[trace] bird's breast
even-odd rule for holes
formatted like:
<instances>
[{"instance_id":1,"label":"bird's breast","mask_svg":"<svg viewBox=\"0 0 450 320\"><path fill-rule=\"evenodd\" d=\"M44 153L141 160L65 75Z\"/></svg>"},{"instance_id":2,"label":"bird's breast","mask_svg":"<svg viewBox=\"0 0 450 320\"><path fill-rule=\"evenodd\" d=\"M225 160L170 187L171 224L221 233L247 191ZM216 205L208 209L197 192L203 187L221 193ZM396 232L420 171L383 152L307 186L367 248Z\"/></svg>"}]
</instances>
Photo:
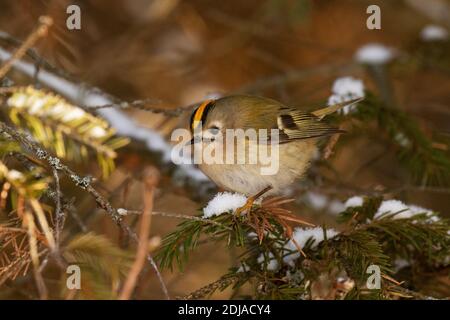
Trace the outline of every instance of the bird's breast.
<instances>
[{"instance_id":1,"label":"bird's breast","mask_svg":"<svg viewBox=\"0 0 450 320\"><path fill-rule=\"evenodd\" d=\"M208 154L204 154L203 161L199 165L200 169L212 180L221 187L228 190L250 195L256 194L269 185L273 187L272 194L281 194L286 188L295 181L295 179L301 177L309 166L310 161L317 151L314 139L300 140L274 146L268 145L262 146L248 144L242 150L226 148L215 162L208 159Z\"/></svg>"}]
</instances>

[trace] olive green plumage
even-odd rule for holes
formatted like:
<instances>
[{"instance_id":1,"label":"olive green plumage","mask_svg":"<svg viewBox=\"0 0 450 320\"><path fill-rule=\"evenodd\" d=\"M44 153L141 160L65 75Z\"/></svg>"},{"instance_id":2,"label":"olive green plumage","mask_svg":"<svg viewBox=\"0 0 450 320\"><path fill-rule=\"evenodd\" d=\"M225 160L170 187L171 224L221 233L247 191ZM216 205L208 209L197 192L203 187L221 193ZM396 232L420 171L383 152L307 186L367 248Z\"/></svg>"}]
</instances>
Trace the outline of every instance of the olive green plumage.
<instances>
[{"instance_id":1,"label":"olive green plumage","mask_svg":"<svg viewBox=\"0 0 450 320\"><path fill-rule=\"evenodd\" d=\"M197 123L201 123L202 139L196 141L201 142L203 147L213 147L222 148L224 156L230 152L236 152L236 147L232 150L226 146L226 139L215 139L220 136L225 137L226 129L254 129L257 133L257 141L248 136L242 141L233 142L236 146L240 144L245 145L245 150L250 154L254 152L251 146L261 146L262 140L266 144L271 141L271 129L275 129L278 134L278 155L277 171L272 174L262 174L261 169L265 165L259 160L255 163L248 163L248 154L244 157L235 154L231 157L236 163L201 163L199 166L201 170L220 186L226 189L250 195L254 194L269 186L273 188L272 193L282 193L283 189L303 174L308 167L311 159L317 154L316 140L320 137L342 132L340 129L331 126L322 120L324 116L344 106L357 101L355 100L321 109L313 112L308 112L286 106L274 100L262 97L245 95L235 95L205 102L195 110L191 119L191 128L195 131Z\"/></svg>"}]
</instances>

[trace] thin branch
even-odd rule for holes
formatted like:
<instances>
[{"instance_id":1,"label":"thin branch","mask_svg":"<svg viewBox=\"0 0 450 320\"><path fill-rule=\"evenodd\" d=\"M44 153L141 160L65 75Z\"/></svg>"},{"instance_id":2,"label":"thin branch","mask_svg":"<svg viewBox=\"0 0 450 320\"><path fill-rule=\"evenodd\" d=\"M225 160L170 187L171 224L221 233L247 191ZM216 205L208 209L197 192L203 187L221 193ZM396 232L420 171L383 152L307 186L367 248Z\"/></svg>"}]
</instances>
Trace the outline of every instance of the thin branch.
<instances>
[{"instance_id":1,"label":"thin branch","mask_svg":"<svg viewBox=\"0 0 450 320\"><path fill-rule=\"evenodd\" d=\"M5 63L0 69L0 79L2 79L8 72L11 68L15 60L21 59L27 52L27 50L31 48L39 39L47 35L49 27L53 24L53 19L48 16L41 16L39 19L39 24L37 28L32 32L22 44L14 53L11 58L7 61Z\"/></svg>"},{"instance_id":2,"label":"thin branch","mask_svg":"<svg viewBox=\"0 0 450 320\"><path fill-rule=\"evenodd\" d=\"M148 240L150 232L154 193L159 180L159 172L154 168L148 168L144 178L144 193L143 191L144 208L140 220L140 226L138 246L135 260L131 268L120 295L119 296L119 300L128 300L131 296L133 292L140 273L144 265L149 246L149 240Z\"/></svg>"},{"instance_id":3,"label":"thin branch","mask_svg":"<svg viewBox=\"0 0 450 320\"><path fill-rule=\"evenodd\" d=\"M182 114L182 112L186 111L186 108L182 108L170 109L155 107L155 105L160 105L163 103L159 100L152 99L146 98L148 99L140 99L129 102L124 101L120 102L96 106L86 106L83 108L90 110L95 110L107 108L130 109L132 108L147 111L154 113L161 113L168 116L174 117L178 116Z\"/></svg>"},{"instance_id":4,"label":"thin branch","mask_svg":"<svg viewBox=\"0 0 450 320\"><path fill-rule=\"evenodd\" d=\"M240 274L233 274L235 275L231 275L223 277L197 290L185 296L181 297L177 297L178 300L194 300L203 298L211 294L218 289L223 288L225 288L229 286L233 283L239 280L242 275Z\"/></svg>"},{"instance_id":5,"label":"thin branch","mask_svg":"<svg viewBox=\"0 0 450 320\"><path fill-rule=\"evenodd\" d=\"M338 141L341 134L342 133L338 133L331 136L327 144L324 149L323 155L323 159L328 159L333 153L334 148ZM341 129L340 127L339 129Z\"/></svg>"},{"instance_id":6,"label":"thin branch","mask_svg":"<svg viewBox=\"0 0 450 320\"><path fill-rule=\"evenodd\" d=\"M24 223L27 228L28 235L31 260L33 265L33 272L39 294L41 300L46 300L48 296L48 291L45 285L42 275L40 271L39 261L38 246L35 231L36 233L36 227L32 213L27 210L23 211L23 217Z\"/></svg>"},{"instance_id":7,"label":"thin branch","mask_svg":"<svg viewBox=\"0 0 450 320\"><path fill-rule=\"evenodd\" d=\"M72 101L77 101L80 106L118 104L122 103L119 99L99 89L78 81L41 69L38 76L39 82L63 96ZM117 135L125 136L138 142L143 142L146 147L144 151L140 148L139 152L148 152L152 154L165 155L169 155L173 147L158 133L154 130L140 126L131 118L120 110L114 108L98 109L99 114L115 128ZM195 190L195 195L199 194L199 190L207 191L212 185L209 179L197 168L192 165L185 164L175 165L167 160L171 157L159 157L159 163L172 167L177 170L172 170L172 175L179 172L182 177L183 182L189 186L189 190ZM35 76L36 66L21 60L14 61L14 68L20 72L31 77ZM9 60L12 56L10 52L0 48L0 60ZM188 109L194 106L190 105L185 108ZM202 195L206 192L200 192Z\"/></svg>"},{"instance_id":8,"label":"thin branch","mask_svg":"<svg viewBox=\"0 0 450 320\"><path fill-rule=\"evenodd\" d=\"M62 77L67 78L73 79L73 76L68 73L68 72L57 67L41 56L32 48L31 48L26 51L27 56L31 58L35 63L36 66L40 66ZM16 38L10 34L0 29L0 40L8 44L13 46L20 47L23 43L23 41ZM37 74L40 68L36 68L35 75Z\"/></svg>"},{"instance_id":9,"label":"thin branch","mask_svg":"<svg viewBox=\"0 0 450 320\"><path fill-rule=\"evenodd\" d=\"M87 232L88 230L87 226L86 226L78 215L75 207L73 204L74 199L69 199L71 200L66 199L64 195L60 189L59 194L59 198L57 191L51 188L47 188L44 193L47 196L54 201L55 205L57 205L58 198L61 203L61 210L70 214L70 215L75 221L78 226L82 232ZM32 161L23 154L18 152L10 152L9 155L13 157L21 163L28 171L33 172L37 166ZM42 177L40 173L35 172L33 176L37 179L41 179Z\"/></svg>"},{"instance_id":10,"label":"thin branch","mask_svg":"<svg viewBox=\"0 0 450 320\"><path fill-rule=\"evenodd\" d=\"M59 177L58 172L55 168L52 168L52 170L55 182L55 193L56 191L55 200L56 204L55 213L55 239L57 248L59 248L60 239L60 235L64 225L65 219L65 214L63 210L61 208L61 194Z\"/></svg>"},{"instance_id":11,"label":"thin branch","mask_svg":"<svg viewBox=\"0 0 450 320\"><path fill-rule=\"evenodd\" d=\"M161 216L173 218L189 220L193 220L206 223L215 225L225 229L231 230L233 229L229 227L213 220L208 219L195 216L184 215L182 214L170 213L154 211L153 210L152 215L156 215ZM121 215L135 214L139 215L142 214L142 211L136 210L129 210L121 208L119 208L118 211Z\"/></svg>"},{"instance_id":12,"label":"thin branch","mask_svg":"<svg viewBox=\"0 0 450 320\"><path fill-rule=\"evenodd\" d=\"M60 159L52 156L44 149L40 145L28 138L23 134L8 126L4 123L0 121L0 130L5 132L27 149L35 154L38 159L46 161L50 166L52 168L62 172L70 178L75 185L86 191L93 196L100 208L104 209L109 214L110 214L114 222L120 226L122 223L122 218L106 199L98 193L98 191L93 188L91 184L91 178L87 176L85 177L80 176L67 166L61 163Z\"/></svg>"},{"instance_id":13,"label":"thin branch","mask_svg":"<svg viewBox=\"0 0 450 320\"><path fill-rule=\"evenodd\" d=\"M54 169L60 171L70 178L75 185L89 193L95 200L98 206L107 212L115 223L135 241L138 242L138 238L135 232L128 227L124 222L122 216L117 211L96 189L91 186L91 177L84 177L80 176L67 166L63 164L59 158L51 156L49 153L38 144L4 123L0 121L0 132L5 132L13 139L18 142L24 147L36 155L38 159L45 161ZM153 258L150 254L147 254L147 259L154 269L166 298L169 299L168 291L157 266Z\"/></svg>"}]
</instances>

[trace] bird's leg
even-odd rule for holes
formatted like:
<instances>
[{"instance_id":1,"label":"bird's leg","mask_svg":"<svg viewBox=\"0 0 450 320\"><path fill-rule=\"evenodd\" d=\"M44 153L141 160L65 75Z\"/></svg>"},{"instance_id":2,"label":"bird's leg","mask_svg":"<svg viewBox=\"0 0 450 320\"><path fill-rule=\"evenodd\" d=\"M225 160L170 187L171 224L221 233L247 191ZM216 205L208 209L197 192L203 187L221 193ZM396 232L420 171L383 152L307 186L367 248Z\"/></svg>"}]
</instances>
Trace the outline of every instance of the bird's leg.
<instances>
[{"instance_id":1,"label":"bird's leg","mask_svg":"<svg viewBox=\"0 0 450 320\"><path fill-rule=\"evenodd\" d=\"M235 214L236 216L240 216L242 212L250 212L251 209L255 201L264 194L272 189L272 186L268 186L256 194L252 196L249 197L244 205L245 206L239 207L241 208L236 209Z\"/></svg>"}]
</instances>

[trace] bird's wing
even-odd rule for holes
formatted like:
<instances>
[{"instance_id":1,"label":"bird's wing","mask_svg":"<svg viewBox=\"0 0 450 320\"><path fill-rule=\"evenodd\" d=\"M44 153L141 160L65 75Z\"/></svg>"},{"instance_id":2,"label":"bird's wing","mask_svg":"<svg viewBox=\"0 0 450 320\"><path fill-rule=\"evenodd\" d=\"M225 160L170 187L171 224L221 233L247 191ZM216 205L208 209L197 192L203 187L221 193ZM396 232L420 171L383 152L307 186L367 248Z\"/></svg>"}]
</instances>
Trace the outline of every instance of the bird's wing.
<instances>
[{"instance_id":1,"label":"bird's wing","mask_svg":"<svg viewBox=\"0 0 450 320\"><path fill-rule=\"evenodd\" d=\"M280 131L280 143L285 143L293 140L313 138L339 133L343 133L344 131L338 128L332 126L320 120L320 118L311 113L289 108L284 108L277 118L277 124Z\"/></svg>"},{"instance_id":2,"label":"bird's wing","mask_svg":"<svg viewBox=\"0 0 450 320\"><path fill-rule=\"evenodd\" d=\"M309 113L295 109L285 107L281 107L280 110L283 111L278 117L277 122L279 128L282 132L280 135L280 143L298 139L304 139L325 136L337 133L344 133L345 131L331 126L321 120L326 116L339 110L346 106L359 102L364 98L357 98L354 99L335 104Z\"/></svg>"},{"instance_id":3,"label":"bird's wing","mask_svg":"<svg viewBox=\"0 0 450 320\"><path fill-rule=\"evenodd\" d=\"M269 129L266 133L258 132L258 138L260 142L267 141L265 142L273 141L270 129L277 129L279 134L278 139L279 143L285 143L301 139L315 138L345 132L322 121L325 116L340 109L345 106L359 101L360 99L352 100L327 107L313 112L309 112L295 108L289 107L275 101L265 99L251 104L253 108L240 108L237 112L243 115L239 119L239 127L246 129ZM252 121L245 120L250 118Z\"/></svg>"}]
</instances>

